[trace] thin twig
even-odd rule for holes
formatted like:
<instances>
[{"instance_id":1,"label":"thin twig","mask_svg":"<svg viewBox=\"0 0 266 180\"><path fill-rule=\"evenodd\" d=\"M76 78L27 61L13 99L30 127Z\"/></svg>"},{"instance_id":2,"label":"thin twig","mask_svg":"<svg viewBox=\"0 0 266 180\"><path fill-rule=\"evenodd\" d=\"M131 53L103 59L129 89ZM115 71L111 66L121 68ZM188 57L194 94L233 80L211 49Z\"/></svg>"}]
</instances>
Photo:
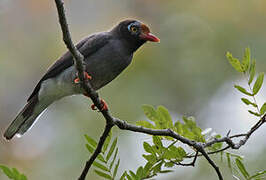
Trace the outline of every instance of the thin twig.
<instances>
[{"instance_id":1,"label":"thin twig","mask_svg":"<svg viewBox=\"0 0 266 180\"><path fill-rule=\"evenodd\" d=\"M211 159L205 151L203 147L201 151L202 154L207 160L215 170L219 178L219 180L223 180L223 178L218 166L216 166L216 165Z\"/></svg>"},{"instance_id":2,"label":"thin twig","mask_svg":"<svg viewBox=\"0 0 266 180\"><path fill-rule=\"evenodd\" d=\"M228 146L225 147L221 149L215 151L207 152L208 155L216 154L220 152L224 151L230 148L229 144ZM196 154L194 155L187 155L186 158L192 158L196 156ZM202 154L198 154L197 156L204 156Z\"/></svg>"},{"instance_id":3,"label":"thin twig","mask_svg":"<svg viewBox=\"0 0 266 180\"><path fill-rule=\"evenodd\" d=\"M243 134L239 134L231 136L228 136L217 139L215 139L206 143L205 143L204 147L208 147L214 144L221 142L225 142L233 149L238 149L245 144L253 133L266 122L266 114L252 127L251 128L247 133ZM242 137L240 136L245 137L238 142L239 143L235 143L231 140L234 138L237 138Z\"/></svg>"},{"instance_id":4,"label":"thin twig","mask_svg":"<svg viewBox=\"0 0 266 180\"><path fill-rule=\"evenodd\" d=\"M186 166L193 166L194 168L196 160L198 156L198 151L196 151L196 155L195 153L194 158L192 162L188 163L183 163L171 161L173 163L177 165Z\"/></svg>"}]
</instances>

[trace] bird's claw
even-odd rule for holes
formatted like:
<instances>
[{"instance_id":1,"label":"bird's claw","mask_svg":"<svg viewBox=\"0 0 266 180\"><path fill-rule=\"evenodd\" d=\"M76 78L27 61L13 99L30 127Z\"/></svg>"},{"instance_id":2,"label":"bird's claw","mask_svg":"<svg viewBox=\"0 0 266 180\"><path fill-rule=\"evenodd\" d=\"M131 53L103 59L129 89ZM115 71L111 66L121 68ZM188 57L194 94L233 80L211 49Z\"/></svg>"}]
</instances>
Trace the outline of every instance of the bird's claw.
<instances>
[{"instance_id":1,"label":"bird's claw","mask_svg":"<svg viewBox=\"0 0 266 180\"><path fill-rule=\"evenodd\" d=\"M86 72L84 72L84 75L86 79L90 80L93 78ZM80 80L77 74L77 77L74 81L75 85L76 84L80 83Z\"/></svg>"},{"instance_id":2,"label":"bird's claw","mask_svg":"<svg viewBox=\"0 0 266 180\"><path fill-rule=\"evenodd\" d=\"M108 109L107 103L102 99L100 101L102 106L100 111L107 111ZM94 105L96 104L92 104L91 107L92 110L97 110L96 106Z\"/></svg>"}]
</instances>

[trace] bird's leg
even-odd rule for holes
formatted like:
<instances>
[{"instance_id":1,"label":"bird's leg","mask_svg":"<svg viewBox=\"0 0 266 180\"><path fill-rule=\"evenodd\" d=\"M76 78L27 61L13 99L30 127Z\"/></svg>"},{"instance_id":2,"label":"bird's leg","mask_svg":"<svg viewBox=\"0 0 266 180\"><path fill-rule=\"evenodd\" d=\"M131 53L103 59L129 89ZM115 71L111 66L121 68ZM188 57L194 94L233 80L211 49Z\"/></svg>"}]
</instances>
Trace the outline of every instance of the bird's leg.
<instances>
[{"instance_id":1,"label":"bird's leg","mask_svg":"<svg viewBox=\"0 0 266 180\"><path fill-rule=\"evenodd\" d=\"M87 72L84 72L85 78L87 78L89 80L93 79L92 78ZM80 79L78 78L78 74L77 77L74 81L75 85L76 84L80 83Z\"/></svg>"},{"instance_id":2,"label":"bird's leg","mask_svg":"<svg viewBox=\"0 0 266 180\"><path fill-rule=\"evenodd\" d=\"M108 107L106 102L102 99L101 100L100 99L101 103L102 106L100 111L103 111L108 110ZM92 104L91 107L92 110L96 110L96 108L95 104Z\"/></svg>"},{"instance_id":3,"label":"bird's leg","mask_svg":"<svg viewBox=\"0 0 266 180\"><path fill-rule=\"evenodd\" d=\"M108 110L108 106L106 102L102 99L100 101L102 106L100 111ZM94 105L96 104L92 104L91 107L92 110L97 110L96 106ZM89 98L91 97L86 93L83 93L83 95Z\"/></svg>"}]
</instances>

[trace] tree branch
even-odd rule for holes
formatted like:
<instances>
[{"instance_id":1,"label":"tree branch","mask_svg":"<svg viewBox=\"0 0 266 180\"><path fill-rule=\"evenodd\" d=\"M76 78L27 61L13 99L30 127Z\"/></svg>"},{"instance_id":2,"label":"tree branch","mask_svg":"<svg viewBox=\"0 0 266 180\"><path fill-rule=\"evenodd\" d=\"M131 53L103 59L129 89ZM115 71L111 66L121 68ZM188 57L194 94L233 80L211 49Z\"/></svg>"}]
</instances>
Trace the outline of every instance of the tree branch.
<instances>
[{"instance_id":1,"label":"tree branch","mask_svg":"<svg viewBox=\"0 0 266 180\"><path fill-rule=\"evenodd\" d=\"M90 84L86 79L84 74L85 72L85 67L84 58L83 56L78 50L73 43L71 37L65 13L64 4L65 3L61 0L55 0L56 5L60 24L63 35L63 39L67 47L71 53L73 57L74 63L77 70L79 79L80 79L80 83L81 87L85 90L86 94L90 97L96 107L100 110L102 109L102 105L99 96L97 92L93 90L92 86ZM106 121L106 126L95 151L89 160L87 161L85 166L80 177L79 176L79 180L84 180L91 166L91 165L95 159L101 151L103 145L110 131L113 126L113 119L111 115L108 110L107 110L100 111L104 117Z\"/></svg>"},{"instance_id":2,"label":"tree branch","mask_svg":"<svg viewBox=\"0 0 266 180\"><path fill-rule=\"evenodd\" d=\"M208 155L215 154L226 150L230 148L229 144L228 146L225 147L221 149L215 151L207 152ZM192 158L196 156L196 154L194 155L187 155L186 158ZM198 154L197 156L202 156L202 154Z\"/></svg>"},{"instance_id":3,"label":"tree branch","mask_svg":"<svg viewBox=\"0 0 266 180\"><path fill-rule=\"evenodd\" d=\"M205 157L215 170L219 178L219 180L223 180L223 178L219 169L204 150L204 144L188 139L178 134L170 129L151 129L133 125L129 124L124 121L120 120L116 118L114 119L113 117L114 123L114 124L123 130L128 130L130 131L143 133L153 135L162 136L166 136L175 138L175 139L180 141L183 143L193 147Z\"/></svg>"},{"instance_id":4,"label":"tree branch","mask_svg":"<svg viewBox=\"0 0 266 180\"><path fill-rule=\"evenodd\" d=\"M177 162L171 161L173 163L177 165L186 166L193 166L194 168L195 164L195 163L197 159L198 155L198 151L195 152L197 153L193 156L194 158L192 162L186 164L184 163Z\"/></svg>"},{"instance_id":5,"label":"tree branch","mask_svg":"<svg viewBox=\"0 0 266 180\"><path fill-rule=\"evenodd\" d=\"M106 124L105 129L99 141L96 149L90 158L86 163L81 175L80 174L79 180L85 180L87 174L92 164L99 154L106 139L113 126L115 125L121 129L136 132L152 135L165 136L172 137L177 140L194 148L197 150L195 155L190 157L194 157L194 160L189 164L194 165L198 156L204 156L211 165L215 170L220 180L224 180L222 176L219 169L211 159L208 154L220 152L229 148L230 147L233 149L238 149L247 142L249 138L260 126L266 122L266 116L263 116L261 120L255 125L245 134L240 134L232 136L227 135L227 136L219 139L215 139L209 142L205 143L196 142L182 136L178 134L170 129L151 129L133 125L127 123L119 119L113 117L108 110L107 110L100 111L106 120ZM86 93L91 99L97 108L101 110L102 106L98 93L94 91L90 84L87 80L84 75L85 71L85 66L84 59L83 55L79 52L75 46L72 41L67 22L65 13L64 4L62 0L55 0L56 5L60 24L63 35L63 39L67 47L71 53L73 57L74 63L77 70L80 81L80 86L84 89ZM212 152L206 153L205 148L220 142L227 142L228 146L220 150ZM244 137L244 139L240 140L239 143L235 143L231 140L238 137ZM183 163L178 165L184 165ZM197 154L200 152L202 154Z\"/></svg>"},{"instance_id":6,"label":"tree branch","mask_svg":"<svg viewBox=\"0 0 266 180\"><path fill-rule=\"evenodd\" d=\"M229 136L229 132L226 137L218 138L220 139L215 139L206 143L204 146L205 147L211 146L212 145L216 143L222 142L226 142L232 149L238 149L245 144L253 133L266 122L266 114L252 127L251 128L246 134L239 134L231 136ZM245 137L238 142L239 143L235 143L231 140L234 138L238 138L241 137Z\"/></svg>"}]
</instances>

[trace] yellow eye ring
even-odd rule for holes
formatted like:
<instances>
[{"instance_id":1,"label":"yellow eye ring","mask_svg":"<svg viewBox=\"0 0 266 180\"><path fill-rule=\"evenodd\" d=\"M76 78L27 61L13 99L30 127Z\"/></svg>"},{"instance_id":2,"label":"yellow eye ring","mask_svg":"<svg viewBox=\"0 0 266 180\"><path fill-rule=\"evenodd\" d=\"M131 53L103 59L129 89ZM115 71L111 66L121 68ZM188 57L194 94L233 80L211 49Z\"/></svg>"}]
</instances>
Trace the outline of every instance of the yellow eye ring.
<instances>
[{"instance_id":1,"label":"yellow eye ring","mask_svg":"<svg viewBox=\"0 0 266 180\"><path fill-rule=\"evenodd\" d=\"M133 26L131 26L130 30L135 33L138 31L137 27Z\"/></svg>"}]
</instances>

